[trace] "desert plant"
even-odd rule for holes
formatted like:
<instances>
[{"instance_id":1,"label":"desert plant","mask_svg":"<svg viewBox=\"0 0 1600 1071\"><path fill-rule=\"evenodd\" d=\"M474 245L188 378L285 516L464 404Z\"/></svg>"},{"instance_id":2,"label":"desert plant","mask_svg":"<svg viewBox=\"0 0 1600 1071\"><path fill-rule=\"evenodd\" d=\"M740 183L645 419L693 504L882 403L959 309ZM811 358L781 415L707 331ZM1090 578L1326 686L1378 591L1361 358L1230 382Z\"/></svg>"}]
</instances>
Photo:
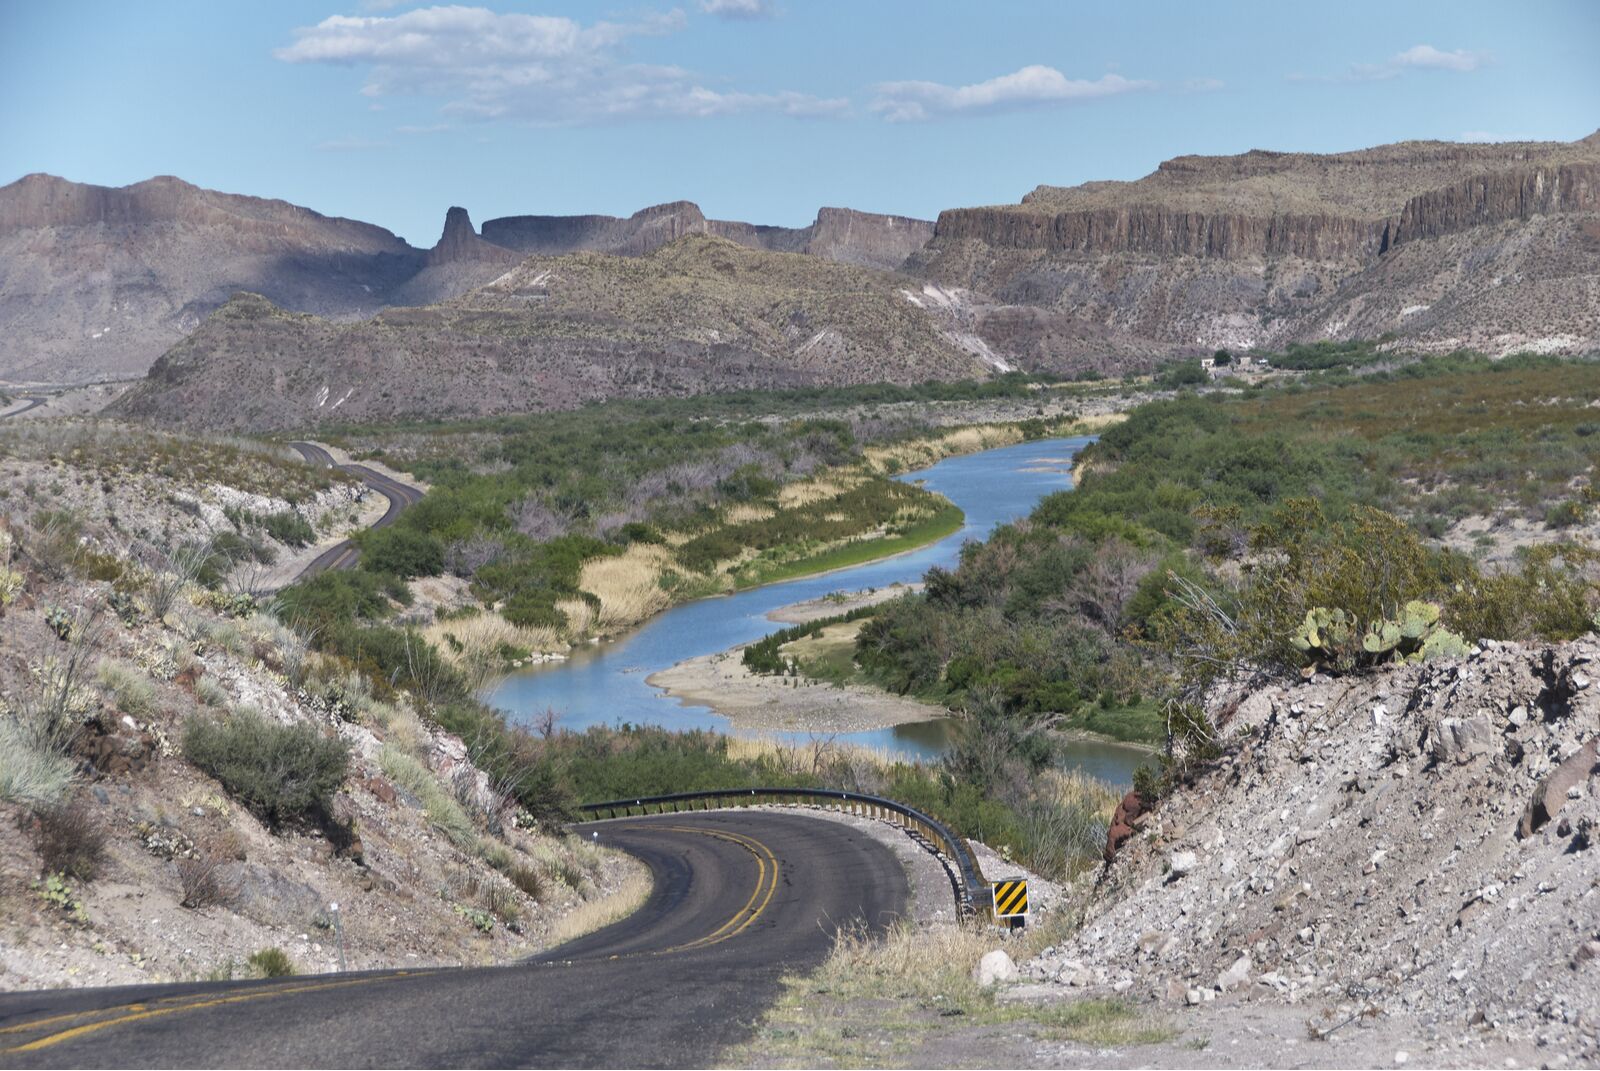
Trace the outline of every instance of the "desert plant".
<instances>
[{"instance_id":1,"label":"desert plant","mask_svg":"<svg viewBox=\"0 0 1600 1071\"><path fill-rule=\"evenodd\" d=\"M295 976L297 970L291 958L279 947L268 947L251 954L247 961L253 970L264 978L277 978Z\"/></svg>"},{"instance_id":2,"label":"desert plant","mask_svg":"<svg viewBox=\"0 0 1600 1071\"><path fill-rule=\"evenodd\" d=\"M36 817L33 832L34 845L41 858L41 870L45 873L58 873L87 883L96 877L104 860L106 833L81 799L41 810Z\"/></svg>"},{"instance_id":3,"label":"desert plant","mask_svg":"<svg viewBox=\"0 0 1600 1071\"><path fill-rule=\"evenodd\" d=\"M196 766L218 779L227 791L273 825L315 809L324 808L347 774L349 755L347 744L336 738L325 738L310 724L281 725L253 711L240 710L221 720L201 716L190 720L184 736L184 753Z\"/></svg>"},{"instance_id":4,"label":"desert plant","mask_svg":"<svg viewBox=\"0 0 1600 1071\"><path fill-rule=\"evenodd\" d=\"M212 905L226 906L232 903L238 894L237 885L226 875L222 861L209 856L193 857L174 860L180 886L180 906L196 910Z\"/></svg>"},{"instance_id":5,"label":"desert plant","mask_svg":"<svg viewBox=\"0 0 1600 1071\"><path fill-rule=\"evenodd\" d=\"M542 899L545 893L544 879L535 867L519 864L510 868L507 875L512 884L534 901L538 901Z\"/></svg>"},{"instance_id":6,"label":"desert plant","mask_svg":"<svg viewBox=\"0 0 1600 1071\"><path fill-rule=\"evenodd\" d=\"M96 666L96 679L111 694L121 712L136 716L148 715L155 707L155 694L149 678L143 671L114 659L104 659Z\"/></svg>"}]
</instances>

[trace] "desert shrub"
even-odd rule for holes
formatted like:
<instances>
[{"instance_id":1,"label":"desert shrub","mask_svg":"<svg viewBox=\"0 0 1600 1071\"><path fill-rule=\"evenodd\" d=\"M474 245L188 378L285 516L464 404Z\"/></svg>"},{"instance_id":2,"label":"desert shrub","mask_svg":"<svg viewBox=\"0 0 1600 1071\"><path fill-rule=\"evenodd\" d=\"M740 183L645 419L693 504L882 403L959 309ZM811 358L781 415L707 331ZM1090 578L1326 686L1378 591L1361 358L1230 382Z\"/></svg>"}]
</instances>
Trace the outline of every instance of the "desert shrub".
<instances>
[{"instance_id":1,"label":"desert shrub","mask_svg":"<svg viewBox=\"0 0 1600 1071\"><path fill-rule=\"evenodd\" d=\"M49 807L59 802L71 788L75 775L75 763L68 758L58 736L33 719L0 714L0 801L34 807Z\"/></svg>"},{"instance_id":2,"label":"desert shrub","mask_svg":"<svg viewBox=\"0 0 1600 1071\"><path fill-rule=\"evenodd\" d=\"M147 715L155 708L155 694L149 677L142 670L113 659L101 660L96 669L97 680L113 697L119 709L125 713L139 717Z\"/></svg>"},{"instance_id":3,"label":"desert shrub","mask_svg":"<svg viewBox=\"0 0 1600 1071\"><path fill-rule=\"evenodd\" d=\"M1583 523L1586 519L1587 509L1583 503L1575 500L1568 499L1550 506L1545 513L1545 524L1551 528L1569 528Z\"/></svg>"},{"instance_id":4,"label":"desert shrub","mask_svg":"<svg viewBox=\"0 0 1600 1071\"><path fill-rule=\"evenodd\" d=\"M414 795L422 802L424 813L432 825L452 843L466 851L477 845L477 833L469 816L433 774L417 759L392 743L384 745L379 755L380 767L387 777Z\"/></svg>"},{"instance_id":5,"label":"desert shrub","mask_svg":"<svg viewBox=\"0 0 1600 1071\"><path fill-rule=\"evenodd\" d=\"M274 615L286 623L317 632L325 631L333 624L387 617L391 609L391 599L398 601L406 600L409 594L404 584L393 577L384 577L368 570L336 570L323 572L280 591L274 605Z\"/></svg>"},{"instance_id":6,"label":"desert shrub","mask_svg":"<svg viewBox=\"0 0 1600 1071\"><path fill-rule=\"evenodd\" d=\"M514 865L508 872L507 876L513 885L534 901L540 901L545 894L544 880L537 868L524 864Z\"/></svg>"},{"instance_id":7,"label":"desert shrub","mask_svg":"<svg viewBox=\"0 0 1600 1071\"><path fill-rule=\"evenodd\" d=\"M363 570L407 578L438 575L444 569L444 546L439 540L411 528L397 525L379 529L372 529L359 533L353 540L361 550Z\"/></svg>"},{"instance_id":8,"label":"desert shrub","mask_svg":"<svg viewBox=\"0 0 1600 1071\"><path fill-rule=\"evenodd\" d=\"M281 543L293 547L302 547L315 541L315 532L310 523L295 510L285 510L268 515L262 519L262 526L269 536Z\"/></svg>"},{"instance_id":9,"label":"desert shrub","mask_svg":"<svg viewBox=\"0 0 1600 1071\"><path fill-rule=\"evenodd\" d=\"M273 825L325 806L346 776L349 760L348 747L342 740L325 738L308 724L280 725L253 711L239 710L222 720L199 716L190 720L184 738L184 753L196 766L220 780L228 792Z\"/></svg>"},{"instance_id":10,"label":"desert shrub","mask_svg":"<svg viewBox=\"0 0 1600 1071\"><path fill-rule=\"evenodd\" d=\"M221 861L207 856L178 858L174 863L180 885L180 906L195 910L210 906L227 906L237 898L238 892L237 886L228 876Z\"/></svg>"},{"instance_id":11,"label":"desert shrub","mask_svg":"<svg viewBox=\"0 0 1600 1071\"><path fill-rule=\"evenodd\" d=\"M297 970L291 958L279 947L267 947L259 950L248 957L248 962L252 969L263 978L277 978L295 976Z\"/></svg>"},{"instance_id":12,"label":"desert shrub","mask_svg":"<svg viewBox=\"0 0 1600 1071\"><path fill-rule=\"evenodd\" d=\"M104 859L106 833L87 806L80 800L44 809L37 814L33 830L34 847L40 854L42 872L57 873L86 882L96 878Z\"/></svg>"}]
</instances>

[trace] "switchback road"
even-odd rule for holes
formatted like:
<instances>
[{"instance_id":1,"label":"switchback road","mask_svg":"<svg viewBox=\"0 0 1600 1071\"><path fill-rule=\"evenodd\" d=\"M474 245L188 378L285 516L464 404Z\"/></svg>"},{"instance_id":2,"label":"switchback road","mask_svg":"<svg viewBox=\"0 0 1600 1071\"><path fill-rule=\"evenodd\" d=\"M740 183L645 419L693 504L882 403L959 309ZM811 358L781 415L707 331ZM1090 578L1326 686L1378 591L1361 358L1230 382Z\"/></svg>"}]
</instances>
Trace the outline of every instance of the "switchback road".
<instances>
[{"instance_id":1,"label":"switchback road","mask_svg":"<svg viewBox=\"0 0 1600 1071\"><path fill-rule=\"evenodd\" d=\"M630 918L517 966L340 974L247 983L214 983L0 994L0 1067L371 1067L652 1067L707 1066L722 1048L742 1038L779 993L781 975L820 964L839 928L862 923L880 930L907 908L907 878L890 849L859 829L797 813L741 810L632 818L578 827L578 833L633 853L650 867L656 884L646 904Z\"/></svg>"},{"instance_id":2,"label":"switchback road","mask_svg":"<svg viewBox=\"0 0 1600 1071\"><path fill-rule=\"evenodd\" d=\"M310 442L292 442L288 444L311 464L335 468L352 475L387 498L390 504L388 510L371 527L380 528L392 525L402 510L421 500L423 491L359 464L343 464L336 462L326 449ZM308 564L295 579L304 579L329 569L352 569L359 561L359 551L350 540L345 540L324 552Z\"/></svg>"}]
</instances>

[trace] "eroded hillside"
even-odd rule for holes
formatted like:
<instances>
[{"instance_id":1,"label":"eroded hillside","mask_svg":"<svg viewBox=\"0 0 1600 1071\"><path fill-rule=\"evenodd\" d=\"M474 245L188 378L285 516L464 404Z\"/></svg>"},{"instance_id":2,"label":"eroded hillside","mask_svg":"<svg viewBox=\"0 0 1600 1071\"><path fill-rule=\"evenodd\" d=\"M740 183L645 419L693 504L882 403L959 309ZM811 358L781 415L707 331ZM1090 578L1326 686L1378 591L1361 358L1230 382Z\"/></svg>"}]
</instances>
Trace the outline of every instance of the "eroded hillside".
<instances>
[{"instance_id":1,"label":"eroded hillside","mask_svg":"<svg viewBox=\"0 0 1600 1071\"><path fill-rule=\"evenodd\" d=\"M491 283L449 302L421 309L391 309L363 323L349 324L285 312L257 295L240 295L156 363L145 381L117 404L120 414L196 427L258 430L417 417L442 417L572 408L598 398L678 395L730 389L958 379L981 376L998 366L986 349L908 298L910 282L896 276L809 257L752 250L712 236L690 235L645 257L627 258L588 253L530 258Z\"/></svg>"}]
</instances>

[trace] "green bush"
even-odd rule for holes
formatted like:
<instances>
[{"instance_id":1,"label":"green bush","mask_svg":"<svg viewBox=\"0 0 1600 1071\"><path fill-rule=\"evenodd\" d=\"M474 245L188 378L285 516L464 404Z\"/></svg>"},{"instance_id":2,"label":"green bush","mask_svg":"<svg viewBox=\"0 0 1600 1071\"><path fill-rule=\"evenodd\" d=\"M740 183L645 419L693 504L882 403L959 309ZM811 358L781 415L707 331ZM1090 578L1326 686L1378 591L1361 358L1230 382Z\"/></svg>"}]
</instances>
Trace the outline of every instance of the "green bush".
<instances>
[{"instance_id":1,"label":"green bush","mask_svg":"<svg viewBox=\"0 0 1600 1071\"><path fill-rule=\"evenodd\" d=\"M270 947L259 950L248 957L248 962L255 972L264 978L279 978L297 975L297 970L291 958L279 947Z\"/></svg>"},{"instance_id":2,"label":"green bush","mask_svg":"<svg viewBox=\"0 0 1600 1071\"><path fill-rule=\"evenodd\" d=\"M190 719L184 737L184 754L195 766L217 778L229 793L272 825L325 808L347 775L349 759L348 745L336 738L326 738L309 724L281 725L254 711L240 710L221 720L200 716Z\"/></svg>"},{"instance_id":3,"label":"green bush","mask_svg":"<svg viewBox=\"0 0 1600 1071\"><path fill-rule=\"evenodd\" d=\"M440 541L428 535L410 528L396 525L384 528L370 529L357 534L352 540L360 548L362 569L366 571L392 575L408 579L441 574L444 566L444 548Z\"/></svg>"},{"instance_id":4,"label":"green bush","mask_svg":"<svg viewBox=\"0 0 1600 1071\"><path fill-rule=\"evenodd\" d=\"M307 520L294 510L286 510L267 515L262 521L262 526L269 536L281 543L293 547L302 547L315 541L315 531Z\"/></svg>"}]
</instances>

